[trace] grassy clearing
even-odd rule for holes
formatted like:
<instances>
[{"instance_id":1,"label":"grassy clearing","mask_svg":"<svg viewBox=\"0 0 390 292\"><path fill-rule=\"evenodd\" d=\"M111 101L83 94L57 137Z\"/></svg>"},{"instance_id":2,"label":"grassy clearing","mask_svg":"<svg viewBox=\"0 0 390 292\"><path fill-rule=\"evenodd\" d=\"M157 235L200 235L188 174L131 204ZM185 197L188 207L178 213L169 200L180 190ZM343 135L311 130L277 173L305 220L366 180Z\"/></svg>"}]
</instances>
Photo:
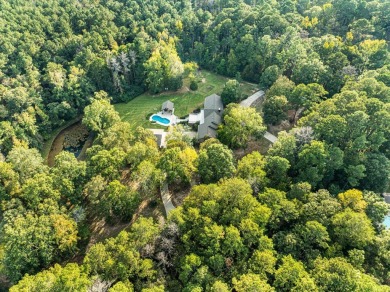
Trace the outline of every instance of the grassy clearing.
<instances>
[{"instance_id":1,"label":"grassy clearing","mask_svg":"<svg viewBox=\"0 0 390 292\"><path fill-rule=\"evenodd\" d=\"M151 124L148 120L151 114L156 113L160 110L163 102L169 99L175 104L175 116L182 117L187 115L197 108L202 106L205 97L214 93L221 94L224 84L230 79L225 77L203 70L201 74L204 81L199 83L199 87L197 91L188 91L189 80L185 80L183 88L177 92L165 92L157 95L153 95L149 93L145 93L139 96L127 103L120 103L115 105L115 108L121 116L122 120L131 123L133 127L142 126L146 128L165 128L155 124ZM244 96L248 96L257 90L257 85L245 82L242 82L242 91Z\"/></svg>"}]
</instances>

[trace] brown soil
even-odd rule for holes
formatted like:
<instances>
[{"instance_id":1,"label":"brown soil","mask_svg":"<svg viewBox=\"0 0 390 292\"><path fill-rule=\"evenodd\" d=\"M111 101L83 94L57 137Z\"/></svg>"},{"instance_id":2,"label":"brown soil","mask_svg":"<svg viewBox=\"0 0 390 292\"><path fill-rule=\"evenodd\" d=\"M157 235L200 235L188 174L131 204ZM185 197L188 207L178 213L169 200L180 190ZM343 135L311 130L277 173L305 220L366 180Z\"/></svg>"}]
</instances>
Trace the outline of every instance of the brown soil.
<instances>
[{"instance_id":1,"label":"brown soil","mask_svg":"<svg viewBox=\"0 0 390 292\"><path fill-rule=\"evenodd\" d=\"M173 194L171 198L173 203L175 207L180 206L182 205L184 200L189 194L191 190L191 187L189 187L183 190L177 191L174 193Z\"/></svg>"},{"instance_id":2,"label":"brown soil","mask_svg":"<svg viewBox=\"0 0 390 292\"><path fill-rule=\"evenodd\" d=\"M286 120L287 121L283 121L278 125L272 126L274 125L268 125L268 130L271 134L276 135L281 131L290 131L288 130L292 129L293 125Z\"/></svg>"},{"instance_id":3,"label":"brown soil","mask_svg":"<svg viewBox=\"0 0 390 292\"><path fill-rule=\"evenodd\" d=\"M2 290L3 288L5 292L9 290L7 289L11 287L11 283L8 280L4 275L0 275L0 291L4 291Z\"/></svg>"},{"instance_id":4,"label":"brown soil","mask_svg":"<svg viewBox=\"0 0 390 292\"><path fill-rule=\"evenodd\" d=\"M112 225L107 224L104 219L94 222L91 227L91 231L92 235L86 249L86 252L95 244L104 240L108 238L115 237L123 230L128 230L135 221L141 216L146 217L152 217L156 222L163 223L165 219L164 218L164 208L161 201L157 201L160 203L156 206L152 206L151 201L149 200L144 200L139 206L132 217L131 221Z\"/></svg>"},{"instance_id":5,"label":"brown soil","mask_svg":"<svg viewBox=\"0 0 390 292\"><path fill-rule=\"evenodd\" d=\"M266 154L267 151L271 145L271 142L264 138L259 139L261 140L255 141L251 141L248 143L248 147L245 149L240 149L234 150L234 154L235 158L239 160L240 159L246 155L254 151L259 151L262 155Z\"/></svg>"},{"instance_id":6,"label":"brown soil","mask_svg":"<svg viewBox=\"0 0 390 292\"><path fill-rule=\"evenodd\" d=\"M94 139L94 135L91 133L88 138L85 142L85 143L77 159L82 161L86 159L86 150L92 146L93 144Z\"/></svg>"},{"instance_id":7,"label":"brown soil","mask_svg":"<svg viewBox=\"0 0 390 292\"><path fill-rule=\"evenodd\" d=\"M61 132L55 139L53 142L51 149L48 156L48 164L51 168L54 164L54 160L55 156L59 154L63 149L64 136Z\"/></svg>"}]
</instances>

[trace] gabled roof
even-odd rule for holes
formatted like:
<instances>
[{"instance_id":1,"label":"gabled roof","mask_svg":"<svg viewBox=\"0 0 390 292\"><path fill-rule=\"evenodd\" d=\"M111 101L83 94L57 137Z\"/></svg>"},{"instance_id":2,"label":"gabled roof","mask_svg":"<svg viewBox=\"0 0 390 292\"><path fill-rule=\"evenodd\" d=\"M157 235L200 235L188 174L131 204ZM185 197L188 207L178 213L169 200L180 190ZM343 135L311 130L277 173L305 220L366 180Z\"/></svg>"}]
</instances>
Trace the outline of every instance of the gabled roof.
<instances>
[{"instance_id":1,"label":"gabled roof","mask_svg":"<svg viewBox=\"0 0 390 292\"><path fill-rule=\"evenodd\" d=\"M168 110L172 111L174 107L174 103L168 100L166 101L162 104L162 110Z\"/></svg>"},{"instance_id":2,"label":"gabled roof","mask_svg":"<svg viewBox=\"0 0 390 292\"><path fill-rule=\"evenodd\" d=\"M209 109L212 110L217 110L222 111L223 109L223 104L220 96L216 94L213 94L205 98L204 107L205 110Z\"/></svg>"},{"instance_id":3,"label":"gabled roof","mask_svg":"<svg viewBox=\"0 0 390 292\"><path fill-rule=\"evenodd\" d=\"M215 112L213 112L205 118L204 123L203 123L198 126L198 139L202 139L207 136L210 137L216 137L217 131L219 124L221 124L222 120L221 116Z\"/></svg>"}]
</instances>

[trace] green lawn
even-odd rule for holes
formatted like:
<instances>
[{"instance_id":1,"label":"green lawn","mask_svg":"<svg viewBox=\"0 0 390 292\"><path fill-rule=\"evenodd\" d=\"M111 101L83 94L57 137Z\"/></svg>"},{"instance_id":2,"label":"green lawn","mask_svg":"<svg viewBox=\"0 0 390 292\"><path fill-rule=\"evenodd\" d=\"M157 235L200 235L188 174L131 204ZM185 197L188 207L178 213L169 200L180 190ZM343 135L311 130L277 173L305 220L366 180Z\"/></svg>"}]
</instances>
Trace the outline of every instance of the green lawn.
<instances>
[{"instance_id":1,"label":"green lawn","mask_svg":"<svg viewBox=\"0 0 390 292\"><path fill-rule=\"evenodd\" d=\"M189 87L189 81L185 80L183 89L176 92L165 92L157 95L153 95L149 93L145 93L139 96L127 103L120 103L115 105L115 108L121 116L122 120L131 123L133 127L142 126L146 128L164 128L155 124L152 125L148 120L151 114L156 113L161 110L161 106L163 102L169 99L174 103L176 116L181 117L186 116L198 107L202 107L203 105L204 98L214 93L221 94L224 84L230 79L207 71L202 70L201 74L205 81L199 83L199 87L197 91L189 91L185 89ZM245 96L248 96L257 90L257 85L245 82L242 82L242 91Z\"/></svg>"}]
</instances>

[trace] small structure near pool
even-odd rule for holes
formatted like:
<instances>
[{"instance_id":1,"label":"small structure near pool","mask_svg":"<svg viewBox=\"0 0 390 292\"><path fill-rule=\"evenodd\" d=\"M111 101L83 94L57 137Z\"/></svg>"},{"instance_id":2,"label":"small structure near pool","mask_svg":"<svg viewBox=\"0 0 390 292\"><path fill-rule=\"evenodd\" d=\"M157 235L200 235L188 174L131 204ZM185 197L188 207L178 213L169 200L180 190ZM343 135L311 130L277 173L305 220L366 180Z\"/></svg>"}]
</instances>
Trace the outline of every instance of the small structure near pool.
<instances>
[{"instance_id":1,"label":"small structure near pool","mask_svg":"<svg viewBox=\"0 0 390 292\"><path fill-rule=\"evenodd\" d=\"M154 114L148 119L152 122L154 122L159 125L166 126L175 125L177 122L177 118L174 114L174 103L168 100L162 104L161 110L158 114Z\"/></svg>"},{"instance_id":2,"label":"small structure near pool","mask_svg":"<svg viewBox=\"0 0 390 292\"><path fill-rule=\"evenodd\" d=\"M168 100L166 101L162 104L162 113L166 114L170 114L173 115L174 111L174 103Z\"/></svg>"}]
</instances>

